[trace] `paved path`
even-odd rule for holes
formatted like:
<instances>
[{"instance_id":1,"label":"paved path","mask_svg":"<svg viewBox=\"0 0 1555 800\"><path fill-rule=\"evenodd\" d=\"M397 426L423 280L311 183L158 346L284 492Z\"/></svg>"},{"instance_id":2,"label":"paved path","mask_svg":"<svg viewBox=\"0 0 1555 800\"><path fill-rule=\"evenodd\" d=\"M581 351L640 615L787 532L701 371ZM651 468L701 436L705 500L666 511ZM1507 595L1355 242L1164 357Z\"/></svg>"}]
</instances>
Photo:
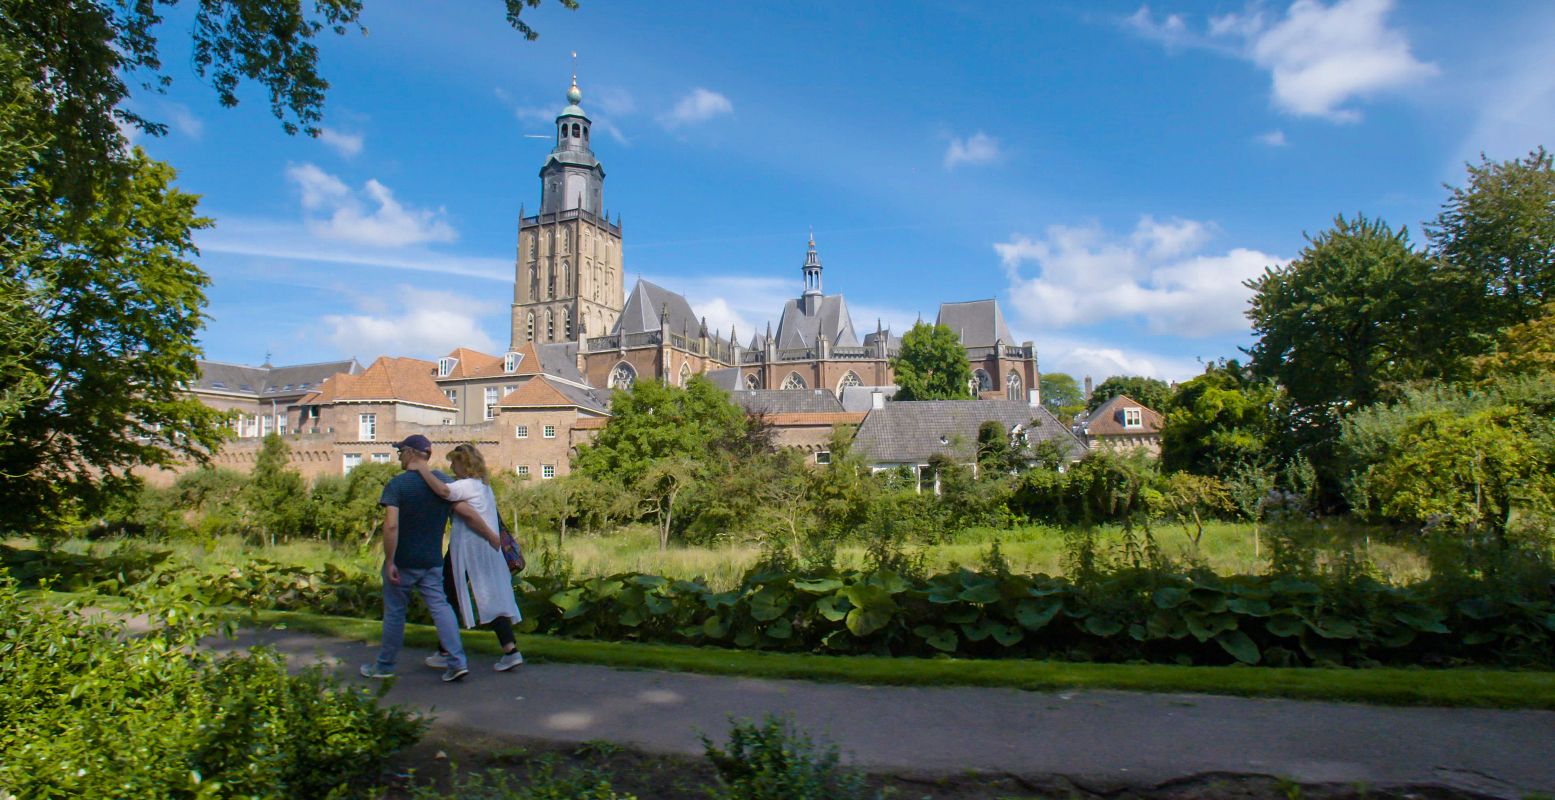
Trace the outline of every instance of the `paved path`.
<instances>
[{"instance_id":1,"label":"paved path","mask_svg":"<svg viewBox=\"0 0 1555 800\"><path fill-rule=\"evenodd\" d=\"M492 656L476 656L470 676L458 684L442 684L438 672L419 665L425 651L407 648L388 701L428 710L447 734L475 728L492 735L570 743L600 738L657 753L700 754L699 731L723 741L730 717L753 718L783 714L812 735L841 743L855 764L871 769L919 775L952 775L974 770L1019 776L1038 785L1073 784L1092 791L1153 787L1198 776L1218 774L1262 775L1310 784L1450 787L1494 797L1521 798L1530 793L1555 794L1555 712L1385 707L1340 703L1104 691L1034 692L1007 689L879 687L736 678L570 664L527 664L507 674L491 671ZM325 660L357 681L356 667L373 659L375 645L289 631L248 631L238 644L269 643L301 664Z\"/></svg>"}]
</instances>

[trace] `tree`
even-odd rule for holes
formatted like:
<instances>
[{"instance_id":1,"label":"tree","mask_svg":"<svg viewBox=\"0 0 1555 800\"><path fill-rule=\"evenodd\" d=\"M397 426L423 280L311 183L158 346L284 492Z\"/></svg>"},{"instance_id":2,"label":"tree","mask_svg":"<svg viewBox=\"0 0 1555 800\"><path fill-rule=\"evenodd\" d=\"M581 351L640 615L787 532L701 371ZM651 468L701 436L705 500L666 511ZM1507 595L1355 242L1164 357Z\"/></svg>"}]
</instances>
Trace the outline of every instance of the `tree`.
<instances>
[{"instance_id":1,"label":"tree","mask_svg":"<svg viewBox=\"0 0 1555 800\"><path fill-rule=\"evenodd\" d=\"M266 537L273 547L278 538L285 539L302 532L305 526L316 520L310 506L309 495L301 475L289 466L290 448L281 436L271 433L264 437L255 465L243 493L248 518L261 536Z\"/></svg>"},{"instance_id":2,"label":"tree","mask_svg":"<svg viewBox=\"0 0 1555 800\"><path fill-rule=\"evenodd\" d=\"M172 187L173 169L134 152L126 180L100 185L95 205L78 215L61 202L36 207L27 227L39 242L28 258L5 265L7 274L34 291L26 312L45 333L39 345L12 374L43 376L47 391L20 405L0 443L0 524L29 531L70 510L72 500L83 501L88 509L130 481L130 471L140 465L171 467L183 457L199 459L223 439L222 415L184 393L184 386L197 375L198 333L203 325L204 288L209 279L186 259L195 252L190 233L209 223L195 214L196 198Z\"/></svg>"},{"instance_id":3,"label":"tree","mask_svg":"<svg viewBox=\"0 0 1555 800\"><path fill-rule=\"evenodd\" d=\"M1163 467L1171 471L1185 471L1200 475L1227 478L1242 468L1271 470L1276 460L1274 443L1278 430L1276 413L1277 391L1272 385L1254 378L1248 370L1233 360L1207 366L1204 373L1179 386L1163 423L1161 438Z\"/></svg>"},{"instance_id":4,"label":"tree","mask_svg":"<svg viewBox=\"0 0 1555 800\"><path fill-rule=\"evenodd\" d=\"M1454 324L1453 299L1460 295L1460 279L1435 267L1429 258L1410 244L1406 230L1394 231L1385 223L1360 217L1350 220L1340 216L1332 229L1312 237L1297 258L1284 266L1272 267L1246 285L1254 291L1248 314L1257 340L1249 351L1254 376L1275 381L1289 396L1288 438L1292 447L1306 454L1317 471L1325 500L1336 500L1338 477L1332 454L1341 419L1352 411L1397 396L1410 383L1454 374L1459 370L1462 341Z\"/></svg>"},{"instance_id":5,"label":"tree","mask_svg":"<svg viewBox=\"0 0 1555 800\"><path fill-rule=\"evenodd\" d=\"M917 322L903 337L899 356L891 362L899 389L894 399L901 401L924 400L969 399L971 395L968 385L972 377L965 352L956 333L946 326Z\"/></svg>"},{"instance_id":6,"label":"tree","mask_svg":"<svg viewBox=\"0 0 1555 800\"><path fill-rule=\"evenodd\" d=\"M682 457L695 462L706 456L717 442L741 442L749 422L742 409L731 401L728 394L701 376L694 376L684 389L649 380L636 382L628 391L614 393L611 404L611 419L594 442L581 448L575 463L578 469L596 479L627 486L633 485L660 461Z\"/></svg>"},{"instance_id":7,"label":"tree","mask_svg":"<svg viewBox=\"0 0 1555 800\"><path fill-rule=\"evenodd\" d=\"M1048 408L1060 421L1067 423L1076 414L1086 409L1086 402L1081 388L1074 378L1066 373L1056 372L1041 374L1039 384L1042 404Z\"/></svg>"},{"instance_id":8,"label":"tree","mask_svg":"<svg viewBox=\"0 0 1555 800\"><path fill-rule=\"evenodd\" d=\"M1474 376L1483 382L1493 382L1509 376L1555 373L1555 300L1544 304L1542 316L1501 330L1495 350L1489 354L1473 359L1472 366Z\"/></svg>"},{"instance_id":9,"label":"tree","mask_svg":"<svg viewBox=\"0 0 1555 800\"><path fill-rule=\"evenodd\" d=\"M1087 412L1093 412L1108 400L1116 396L1125 395L1148 408L1163 414L1167 413L1172 395L1172 389L1166 382L1159 379L1142 376L1111 376L1094 388L1086 407Z\"/></svg>"},{"instance_id":10,"label":"tree","mask_svg":"<svg viewBox=\"0 0 1555 800\"><path fill-rule=\"evenodd\" d=\"M1469 176L1467 187L1451 187L1451 195L1433 224L1427 230L1433 250L1445 263L1464 274L1470 294L1464 298L1468 311L1461 323L1487 338L1501 328L1528 322L1543 314L1542 305L1555 299L1555 158L1541 147L1521 159L1495 163L1483 158L1479 165L1467 165Z\"/></svg>"}]
</instances>

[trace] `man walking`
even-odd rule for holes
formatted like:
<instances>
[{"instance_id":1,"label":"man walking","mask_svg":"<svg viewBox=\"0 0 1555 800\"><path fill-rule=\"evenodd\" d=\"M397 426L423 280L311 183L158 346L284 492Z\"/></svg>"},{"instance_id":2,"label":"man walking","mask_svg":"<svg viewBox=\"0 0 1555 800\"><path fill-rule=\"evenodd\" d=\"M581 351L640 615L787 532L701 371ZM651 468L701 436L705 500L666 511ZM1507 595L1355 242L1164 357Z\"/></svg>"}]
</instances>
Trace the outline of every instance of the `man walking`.
<instances>
[{"instance_id":1,"label":"man walking","mask_svg":"<svg viewBox=\"0 0 1555 800\"><path fill-rule=\"evenodd\" d=\"M381 648L376 663L362 665L359 673L368 678L392 678L403 639L410 592L418 592L427 606L437 630L442 649L448 653L443 682L458 681L469 673L455 615L445 595L442 579L442 544L451 506L432 492L415 470L418 465L431 459L431 441L416 433L395 445L403 472L389 481L378 502L385 510L383 529L384 563L384 610ZM437 478L449 482L449 477L438 473Z\"/></svg>"}]
</instances>

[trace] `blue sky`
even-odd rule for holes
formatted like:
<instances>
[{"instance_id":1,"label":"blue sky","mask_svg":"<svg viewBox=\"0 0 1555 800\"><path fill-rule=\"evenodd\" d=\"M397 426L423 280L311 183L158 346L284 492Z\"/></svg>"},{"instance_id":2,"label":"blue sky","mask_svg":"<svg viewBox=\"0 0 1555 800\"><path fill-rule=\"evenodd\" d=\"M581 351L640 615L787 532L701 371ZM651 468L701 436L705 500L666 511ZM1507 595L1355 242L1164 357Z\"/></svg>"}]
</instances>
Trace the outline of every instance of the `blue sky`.
<instances>
[{"instance_id":1,"label":"blue sky","mask_svg":"<svg viewBox=\"0 0 1555 800\"><path fill-rule=\"evenodd\" d=\"M211 284L206 356L251 365L390 355L436 356L460 344L498 353L507 346L518 208L539 204L538 176L573 67L595 126L594 149L607 170L604 204L623 221L627 283L639 276L684 293L712 325L746 339L798 292L807 233L814 229L828 292L845 294L860 331L933 318L939 302L997 297L1017 337L1036 341L1043 371L1185 378L1249 342L1242 281L1292 257L1337 214L1365 213L1408 228L1417 242L1468 159L1516 157L1555 136L1555 4L1355 1L1241 3L864 2L791 4L585 0L576 12L551 4L524 14L542 37L529 43L505 26L500 3L367 0L362 34L321 40L322 70L331 82L323 138L286 137L256 87L246 87L238 109L222 109L189 67L184 17L173 16L164 30L164 62L175 81L166 96L139 96L136 107L171 126L169 136L136 141L173 165L217 226L197 236Z\"/></svg>"}]
</instances>

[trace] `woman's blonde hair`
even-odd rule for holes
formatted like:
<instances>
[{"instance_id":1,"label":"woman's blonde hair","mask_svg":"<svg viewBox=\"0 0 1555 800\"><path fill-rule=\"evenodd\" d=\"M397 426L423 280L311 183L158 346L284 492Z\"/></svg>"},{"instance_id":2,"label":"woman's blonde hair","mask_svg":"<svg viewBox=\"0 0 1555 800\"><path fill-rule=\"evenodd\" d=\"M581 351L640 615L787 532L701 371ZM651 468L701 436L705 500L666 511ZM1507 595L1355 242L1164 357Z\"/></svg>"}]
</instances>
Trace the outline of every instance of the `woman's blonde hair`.
<instances>
[{"instance_id":1,"label":"woman's blonde hair","mask_svg":"<svg viewBox=\"0 0 1555 800\"><path fill-rule=\"evenodd\" d=\"M489 483L489 476L487 467L483 456L475 445L466 443L456 446L449 455L449 463L457 478L462 478L478 477L483 482Z\"/></svg>"}]
</instances>

